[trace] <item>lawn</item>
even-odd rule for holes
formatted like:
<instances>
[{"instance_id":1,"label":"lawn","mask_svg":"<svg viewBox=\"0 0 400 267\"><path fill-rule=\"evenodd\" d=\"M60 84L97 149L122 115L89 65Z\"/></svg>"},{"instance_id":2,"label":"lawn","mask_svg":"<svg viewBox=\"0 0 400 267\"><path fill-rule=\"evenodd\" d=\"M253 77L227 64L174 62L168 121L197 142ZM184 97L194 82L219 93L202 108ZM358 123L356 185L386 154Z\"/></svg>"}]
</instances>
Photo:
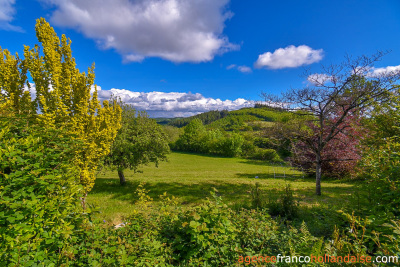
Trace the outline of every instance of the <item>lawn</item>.
<instances>
[{"instance_id":1,"label":"lawn","mask_svg":"<svg viewBox=\"0 0 400 267\"><path fill-rule=\"evenodd\" d=\"M153 165L144 166L141 173L135 173L131 171L126 171L127 184L120 187L117 172L106 171L99 173L94 187L87 197L88 203L99 207L101 213L97 215L111 224L116 224L121 222L125 216L130 214L133 210L134 204L137 199L135 191L139 183L146 182L145 188L150 190L149 194L156 202L160 195L164 193L178 197L180 205L196 205L210 196L211 189L216 188L226 203L231 205L248 203L250 199L250 187L258 182L262 189L266 192L266 196L275 197L279 191L284 190L286 183L290 184L301 207L308 210L317 208L335 210L341 209L346 203L350 203L352 193L355 189L353 183L344 181L330 180L322 182L323 195L319 197L314 195L315 183L313 177L305 177L302 173L287 166L269 164L264 162L237 158L224 158L182 153L170 153L168 162L161 162L157 168Z\"/></svg>"}]
</instances>

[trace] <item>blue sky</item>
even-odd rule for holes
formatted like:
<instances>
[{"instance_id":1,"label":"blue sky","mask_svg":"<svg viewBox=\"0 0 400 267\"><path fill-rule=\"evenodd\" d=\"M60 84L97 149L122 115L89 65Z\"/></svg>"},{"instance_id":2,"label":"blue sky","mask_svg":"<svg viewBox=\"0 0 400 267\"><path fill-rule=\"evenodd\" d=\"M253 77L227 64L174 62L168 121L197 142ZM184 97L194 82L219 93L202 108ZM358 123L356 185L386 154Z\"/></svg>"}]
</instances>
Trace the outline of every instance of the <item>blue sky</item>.
<instances>
[{"instance_id":1,"label":"blue sky","mask_svg":"<svg viewBox=\"0 0 400 267\"><path fill-rule=\"evenodd\" d=\"M213 109L235 109L253 104L248 100L259 100L260 91L278 93L287 89L307 86L306 77L302 76L305 67L318 74L322 64L340 63L346 54L355 56L372 54L379 50L391 50L390 54L386 55L375 67L380 68L400 66L400 1L395 0L331 1L287 1L191 0L104 0L89 1L69 0L0 0L0 46L14 52L22 52L24 44L32 46L37 42L34 31L35 19L42 17L49 21L59 35L66 34L72 41L73 54L81 70L86 70L94 61L96 65L96 84L101 87L100 96L105 99L112 93L120 95L124 101L131 103L139 109L145 109L154 117L187 116Z\"/></svg>"}]
</instances>

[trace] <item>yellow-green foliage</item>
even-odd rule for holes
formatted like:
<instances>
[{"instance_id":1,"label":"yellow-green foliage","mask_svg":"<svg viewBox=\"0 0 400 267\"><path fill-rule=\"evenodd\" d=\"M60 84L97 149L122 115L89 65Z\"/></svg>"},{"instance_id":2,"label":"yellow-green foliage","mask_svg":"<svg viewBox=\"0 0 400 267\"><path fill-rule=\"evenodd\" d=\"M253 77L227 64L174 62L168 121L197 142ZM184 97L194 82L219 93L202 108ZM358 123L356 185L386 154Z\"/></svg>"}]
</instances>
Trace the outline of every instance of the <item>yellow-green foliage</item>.
<instances>
[{"instance_id":1,"label":"yellow-green foliage","mask_svg":"<svg viewBox=\"0 0 400 267\"><path fill-rule=\"evenodd\" d=\"M97 96L97 90L94 84L94 65L89 68L87 73L79 71L76 67L75 59L72 57L71 40L64 35L60 39L50 25L42 18L37 20L36 27L36 34L41 45L35 45L33 49L25 45L24 52L24 59L11 55L9 51L0 49L0 85L1 89L0 110L0 115L20 113L27 114L34 114L35 123L42 124L49 128L65 128L83 144L75 152L75 163L80 171L80 179L86 190L90 191L94 184L96 170L100 159L109 153L110 146L115 137L118 130L121 126L121 108L117 105L111 104L106 101L101 106ZM28 73L32 78L37 94L34 100L27 88L32 87L27 80Z\"/></svg>"},{"instance_id":2,"label":"yellow-green foliage","mask_svg":"<svg viewBox=\"0 0 400 267\"><path fill-rule=\"evenodd\" d=\"M28 91L24 91L25 83L27 79L27 67L24 61L19 58L18 54L13 55L7 50L3 50L0 46L0 86L1 90L0 95L0 116L9 116L12 109L18 113L22 113L26 114L32 112L34 106L31 100L31 97Z\"/></svg>"}]
</instances>

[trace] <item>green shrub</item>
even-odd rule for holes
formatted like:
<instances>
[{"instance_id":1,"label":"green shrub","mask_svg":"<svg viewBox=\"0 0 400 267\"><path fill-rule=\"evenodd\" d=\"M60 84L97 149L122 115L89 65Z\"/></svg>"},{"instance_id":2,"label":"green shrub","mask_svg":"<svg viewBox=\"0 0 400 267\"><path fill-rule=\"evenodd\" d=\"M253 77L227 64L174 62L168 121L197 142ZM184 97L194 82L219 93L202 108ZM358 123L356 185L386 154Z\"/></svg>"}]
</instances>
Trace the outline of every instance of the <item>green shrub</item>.
<instances>
[{"instance_id":1,"label":"green shrub","mask_svg":"<svg viewBox=\"0 0 400 267\"><path fill-rule=\"evenodd\" d=\"M277 193L272 195L271 191L268 196L260 189L258 183L256 183L255 187L251 188L251 192L252 206L255 208L263 207L261 208L267 208L268 212L271 216L279 216L286 220L291 220L295 219L298 215L298 203L295 199L293 192L290 186L290 184L286 184L285 189L283 193ZM266 198L268 197L268 201Z\"/></svg>"},{"instance_id":2,"label":"green shrub","mask_svg":"<svg viewBox=\"0 0 400 267\"><path fill-rule=\"evenodd\" d=\"M0 143L0 265L4 266L59 265L62 261L62 257L59 253L63 251L71 240L76 239L75 235L79 228L86 224L89 218L89 214L84 214L80 200L83 195L83 190L76 178L79 171L72 164L74 146L79 144L71 142L72 138L62 129L51 129L30 124L27 118L14 118L13 122L1 120Z\"/></svg>"},{"instance_id":3,"label":"green shrub","mask_svg":"<svg viewBox=\"0 0 400 267\"><path fill-rule=\"evenodd\" d=\"M276 146L269 138L261 137L256 137L254 141L254 145L258 147L258 148L271 149L275 148Z\"/></svg>"},{"instance_id":4,"label":"green shrub","mask_svg":"<svg viewBox=\"0 0 400 267\"><path fill-rule=\"evenodd\" d=\"M260 183L256 183L254 187L253 186L250 188L251 202L251 207L255 209L263 209L266 205L265 197L264 193L261 189L260 187Z\"/></svg>"},{"instance_id":5,"label":"green shrub","mask_svg":"<svg viewBox=\"0 0 400 267\"><path fill-rule=\"evenodd\" d=\"M240 135L236 133L231 133L230 135L220 139L218 146L218 150L221 155L224 156L233 157L238 156L241 154L242 150L242 145L244 141L243 137Z\"/></svg>"},{"instance_id":6,"label":"green shrub","mask_svg":"<svg viewBox=\"0 0 400 267\"><path fill-rule=\"evenodd\" d=\"M255 153L256 149L256 148L251 140L249 140L246 138L245 137L241 148L242 151L241 156L245 158L248 158Z\"/></svg>"},{"instance_id":7,"label":"green shrub","mask_svg":"<svg viewBox=\"0 0 400 267\"><path fill-rule=\"evenodd\" d=\"M282 160L279 156L277 152L273 149L266 149L256 148L254 154L250 155L249 158L254 159L268 161L277 162L281 162Z\"/></svg>"}]
</instances>

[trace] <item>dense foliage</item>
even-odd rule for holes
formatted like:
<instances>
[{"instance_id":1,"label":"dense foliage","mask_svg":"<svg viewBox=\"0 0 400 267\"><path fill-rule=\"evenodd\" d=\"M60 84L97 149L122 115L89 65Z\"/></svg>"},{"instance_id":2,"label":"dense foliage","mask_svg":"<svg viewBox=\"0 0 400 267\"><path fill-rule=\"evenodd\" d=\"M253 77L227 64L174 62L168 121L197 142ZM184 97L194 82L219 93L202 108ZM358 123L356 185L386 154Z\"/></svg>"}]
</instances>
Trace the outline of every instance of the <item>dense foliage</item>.
<instances>
[{"instance_id":1,"label":"dense foliage","mask_svg":"<svg viewBox=\"0 0 400 267\"><path fill-rule=\"evenodd\" d=\"M156 207L143 185L139 185L137 192L139 199L136 203L132 216L127 219L124 227L117 229L104 227L100 224L94 224L74 233L74 237L64 240L63 247L59 249L55 246L47 246L49 252L43 258L37 257L29 261L20 259L19 263L28 266L45 262L47 266L64 264L78 266L86 265L95 266L231 266L248 260L248 255L255 256L277 255L282 254L286 256L303 255L357 255L361 256L374 255L396 255L399 250L398 233L400 226L394 222L388 225L392 230L388 240L383 240L371 248L366 240L373 241L375 237L362 234L368 232L367 226L355 216L348 216L348 232L335 231L332 237L327 240L312 235L304 223L299 227L289 227L273 219L264 210L242 209L235 211L227 207L214 191L211 199L201 205L185 209L177 205L177 201L174 197L170 198L165 194L160 196L163 200L161 205ZM16 254L18 248L8 248L5 252ZM287 266L288 263L277 263L277 266ZM12 264L8 257L4 263ZM377 236L382 232L376 231Z\"/></svg>"},{"instance_id":2,"label":"dense foliage","mask_svg":"<svg viewBox=\"0 0 400 267\"><path fill-rule=\"evenodd\" d=\"M244 141L242 136L236 133L232 133L226 134L219 130L207 130L199 119L194 119L184 128L184 132L175 143L173 147L175 150L182 151L193 152L218 155L232 157L240 155L242 151L241 148Z\"/></svg>"},{"instance_id":3,"label":"dense foliage","mask_svg":"<svg viewBox=\"0 0 400 267\"><path fill-rule=\"evenodd\" d=\"M50 129L37 124L32 124L26 117L16 117L12 121L1 119L0 125L0 190L0 266L30 266L41 263L42 265L49 266L56 264L64 255L62 253L70 241L75 239L81 228L89 218L83 213L80 199L83 195L84 191L77 178L77 170L74 166L75 149L82 144L77 142L66 129Z\"/></svg>"}]
</instances>

